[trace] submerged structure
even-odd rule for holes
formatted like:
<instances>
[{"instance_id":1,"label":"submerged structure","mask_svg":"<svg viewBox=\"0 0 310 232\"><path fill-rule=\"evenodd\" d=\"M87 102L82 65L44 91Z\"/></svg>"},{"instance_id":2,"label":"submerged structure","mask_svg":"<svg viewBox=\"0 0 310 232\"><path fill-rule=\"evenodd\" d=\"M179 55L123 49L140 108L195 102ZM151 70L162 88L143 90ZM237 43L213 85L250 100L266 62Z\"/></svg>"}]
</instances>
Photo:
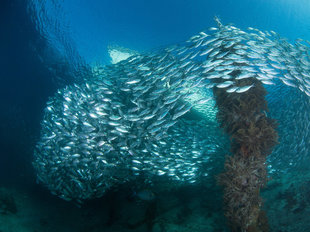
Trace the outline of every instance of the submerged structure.
<instances>
[{"instance_id":1,"label":"submerged structure","mask_svg":"<svg viewBox=\"0 0 310 232\"><path fill-rule=\"evenodd\" d=\"M131 56L127 60L96 70L93 77L58 91L48 102L42 122L41 138L36 147L33 163L38 175L38 179L49 188L51 192L66 200L81 202L87 199L100 197L109 189L140 176L151 182L155 178L180 184L193 184L212 177L212 167L223 162L225 154L229 154L229 143L226 136L221 135L218 124L224 129L231 141L230 156L226 157L224 174L219 175L219 183L224 186L224 198L226 214L233 231L268 231L267 219L262 210L262 201L259 195L260 191L267 183L267 157L278 142L277 123L268 114L265 87L281 85L292 87L301 92L306 97L310 96L310 63L308 41L298 40L294 46L274 32L265 32L252 28L245 32L231 25L223 25L216 19L218 26L194 36L187 41L155 52Z\"/></svg>"}]
</instances>

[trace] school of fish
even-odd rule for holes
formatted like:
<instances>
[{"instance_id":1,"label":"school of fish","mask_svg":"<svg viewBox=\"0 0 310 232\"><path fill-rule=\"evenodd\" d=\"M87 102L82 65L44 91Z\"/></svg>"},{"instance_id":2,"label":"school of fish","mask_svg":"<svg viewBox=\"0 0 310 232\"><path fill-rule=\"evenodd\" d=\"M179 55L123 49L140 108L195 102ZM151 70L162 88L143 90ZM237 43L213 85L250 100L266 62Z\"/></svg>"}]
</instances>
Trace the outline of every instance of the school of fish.
<instances>
[{"instance_id":1,"label":"school of fish","mask_svg":"<svg viewBox=\"0 0 310 232\"><path fill-rule=\"evenodd\" d=\"M107 190L142 175L151 180L157 177L184 183L194 183L209 175L209 167L214 164L214 152L221 149L226 140L217 137L208 130L208 123L217 126L216 122L203 118L191 118L191 114L197 109L214 107L212 88L224 88L228 94L242 94L255 88L255 84L247 84L254 78L260 81L266 86L276 86L278 82L302 92L306 97L310 96L310 74L309 41L298 40L294 45L280 37L277 33L250 28L246 32L231 25L224 25L216 19L218 26L193 36L185 42L152 52L133 56L121 62L98 69L91 78L87 78L83 83L74 84L59 90L47 103L41 125L41 136L35 148L33 164L36 170L38 180L48 187L51 192L66 200L73 200L78 202L102 196ZM239 81L248 78L248 82ZM203 92L198 97L196 92Z\"/></svg>"}]
</instances>

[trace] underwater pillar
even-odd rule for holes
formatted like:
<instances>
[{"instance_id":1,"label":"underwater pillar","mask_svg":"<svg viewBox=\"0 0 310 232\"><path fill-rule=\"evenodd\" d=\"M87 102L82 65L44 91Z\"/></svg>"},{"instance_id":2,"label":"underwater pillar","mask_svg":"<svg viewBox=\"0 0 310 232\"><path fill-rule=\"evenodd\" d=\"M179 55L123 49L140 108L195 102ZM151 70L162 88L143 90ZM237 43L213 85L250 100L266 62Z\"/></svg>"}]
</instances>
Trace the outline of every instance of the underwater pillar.
<instances>
[{"instance_id":1,"label":"underwater pillar","mask_svg":"<svg viewBox=\"0 0 310 232\"><path fill-rule=\"evenodd\" d=\"M231 141L231 156L227 156L223 173L219 175L219 184L224 187L224 207L225 213L232 231L248 231L263 232L268 231L268 221L265 213L262 209L263 202L260 196L260 190L265 186L268 181L266 159L271 152L278 139L275 120L268 118L266 113L268 110L267 103L265 99L266 91L260 81L254 78L243 79L235 83L239 86L244 86L254 84L254 87L243 93L228 93L224 90L219 88L214 87L214 93L218 110L217 118L221 126L230 137ZM237 71L231 75L238 75Z\"/></svg>"}]
</instances>

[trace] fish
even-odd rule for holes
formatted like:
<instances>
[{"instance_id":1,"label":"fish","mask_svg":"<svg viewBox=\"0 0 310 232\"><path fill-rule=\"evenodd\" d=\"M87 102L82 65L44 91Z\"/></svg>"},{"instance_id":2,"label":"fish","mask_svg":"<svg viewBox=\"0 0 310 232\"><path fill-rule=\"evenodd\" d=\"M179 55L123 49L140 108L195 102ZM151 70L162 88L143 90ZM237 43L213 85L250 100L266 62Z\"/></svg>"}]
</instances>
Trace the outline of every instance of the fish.
<instances>
[{"instance_id":1,"label":"fish","mask_svg":"<svg viewBox=\"0 0 310 232\"><path fill-rule=\"evenodd\" d=\"M217 88L226 88L232 85L233 83L233 81L226 81L222 83L216 85Z\"/></svg>"},{"instance_id":2,"label":"fish","mask_svg":"<svg viewBox=\"0 0 310 232\"><path fill-rule=\"evenodd\" d=\"M220 24L207 32L201 32L178 44L134 55L118 63L100 68L81 81L58 89L47 101L42 117L40 134L34 150L33 164L39 182L44 184L52 193L67 201L83 202L88 199L101 197L107 191L127 182L136 180L142 176L150 183L157 178L176 183L197 183L201 177L207 178L211 176L208 170L216 161L214 153L226 154L229 150L229 145L225 152L222 144L230 144L222 135L215 139L217 127L208 123L216 118L216 110L210 102L215 99L211 89L221 89L229 97L243 97L246 92L255 87L255 81L259 81L271 89L280 89L285 92L287 88L294 88L301 100L310 97L309 46L303 41L292 44L273 31L266 32L251 28L244 31L235 26ZM293 112L307 123L307 114L301 108L300 112ZM283 138L289 146L291 137ZM306 132L310 126L303 124ZM306 154L308 150L298 149ZM284 118L290 115L282 113ZM308 101L301 101L303 106Z\"/></svg>"},{"instance_id":3,"label":"fish","mask_svg":"<svg viewBox=\"0 0 310 232\"><path fill-rule=\"evenodd\" d=\"M240 87L234 92L239 93L243 93L247 91L253 87L254 85L253 83L252 85Z\"/></svg>"},{"instance_id":4,"label":"fish","mask_svg":"<svg viewBox=\"0 0 310 232\"><path fill-rule=\"evenodd\" d=\"M234 79L238 80L245 79L245 78L249 78L253 77L253 73L248 72L244 72L240 74Z\"/></svg>"},{"instance_id":5,"label":"fish","mask_svg":"<svg viewBox=\"0 0 310 232\"><path fill-rule=\"evenodd\" d=\"M275 85L275 83L270 80L261 80L262 83L268 85Z\"/></svg>"},{"instance_id":6,"label":"fish","mask_svg":"<svg viewBox=\"0 0 310 232\"><path fill-rule=\"evenodd\" d=\"M160 121L161 120L168 114L169 110L170 109L167 109L163 110L163 111L159 116L157 120Z\"/></svg>"},{"instance_id":7,"label":"fish","mask_svg":"<svg viewBox=\"0 0 310 232\"><path fill-rule=\"evenodd\" d=\"M279 79L284 83L284 84L288 86L295 87L296 89L297 85L293 83L293 82L288 79L282 78Z\"/></svg>"},{"instance_id":8,"label":"fish","mask_svg":"<svg viewBox=\"0 0 310 232\"><path fill-rule=\"evenodd\" d=\"M178 112L173 115L172 120L174 120L180 117L188 112L189 112L192 107L192 105L190 105L186 107L185 108Z\"/></svg>"},{"instance_id":9,"label":"fish","mask_svg":"<svg viewBox=\"0 0 310 232\"><path fill-rule=\"evenodd\" d=\"M198 55L203 56L204 56L213 51L213 48L207 48L209 49L205 49Z\"/></svg>"}]
</instances>

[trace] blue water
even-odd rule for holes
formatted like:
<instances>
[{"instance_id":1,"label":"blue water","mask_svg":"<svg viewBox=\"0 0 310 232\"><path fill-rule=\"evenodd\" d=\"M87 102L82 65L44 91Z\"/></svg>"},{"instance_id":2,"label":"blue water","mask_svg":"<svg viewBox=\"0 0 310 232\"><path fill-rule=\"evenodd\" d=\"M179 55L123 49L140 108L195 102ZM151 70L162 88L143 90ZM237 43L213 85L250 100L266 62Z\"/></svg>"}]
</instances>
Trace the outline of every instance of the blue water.
<instances>
[{"instance_id":1,"label":"blue water","mask_svg":"<svg viewBox=\"0 0 310 232\"><path fill-rule=\"evenodd\" d=\"M272 30L276 31L283 36L291 40L298 38L310 39L310 31L309 27L310 19L309 13L310 9L310 2L306 0L295 1L291 0L281 0L277 1L259 0L255 1L249 0L228 0L208 1L198 0L193 1L183 0L168 1L162 0L105 1L95 0L90 2L69 0L64 2L63 9L66 14L66 19L71 27L74 40L77 44L80 53L90 62L95 61L105 62L104 58L106 51L106 47L111 43L115 43L119 45L140 51L144 51L168 44L173 44L187 39L192 35L202 30L214 25L213 17L218 16L225 23L232 23L241 28L246 28L250 26L264 30Z\"/></svg>"},{"instance_id":2,"label":"blue water","mask_svg":"<svg viewBox=\"0 0 310 232\"><path fill-rule=\"evenodd\" d=\"M40 125L46 101L59 88L71 83L79 81L89 74L90 66L97 64L108 64L110 60L107 48L111 44L142 52L184 41L198 32L215 25L214 16L218 16L223 23L232 23L243 30L250 26L263 30L273 30L292 41L298 38L310 39L310 0L280 0L276 1L260 0L245 0L191 1L181 0L169 1L161 0L105 1L95 0L91 1L71 0L46 2L21 0L2 0L0 10L0 148L0 189L4 188L15 197L18 211L16 215L12 213L3 214L0 207L0 230L4 232L11 231L107 231L106 226L117 224L124 203L128 210L133 208L137 214L141 212L141 205L125 201L127 187L115 193L108 193L106 197L81 208L61 200L51 195L43 186L36 184L35 174L31 164L35 144L40 135ZM307 161L302 170L295 170L297 174L292 174L289 163L283 164L282 174L288 174L283 179L283 186L278 183L272 185L267 193L268 202L279 202L269 207L268 213L271 219L281 218L281 223L273 223L282 226L278 231L310 231L305 218L309 214L310 202L309 176L307 178ZM220 231L227 231L221 209L221 201L219 193L208 188L203 191L185 188L163 200L167 208L177 199L184 202L189 202L187 206L178 210L187 216L179 215L175 221L182 229L187 225L180 223L194 213L190 204L196 204L201 198L205 202L204 211L206 220L216 214L214 225ZM270 161L278 160L275 166L279 171L282 162L292 159L293 163L304 156L289 157L279 148L279 152ZM32 9L33 4L38 4L38 9L44 5L44 11L35 13ZM278 103L272 95L269 99L272 106L277 107ZM19 219L23 214L29 225L25 227ZM276 207L283 207L283 215L277 215ZM274 117L281 117L279 111L270 111ZM128 231L144 231L138 227ZM302 184L294 186L294 179ZM297 151L303 151L301 142ZM166 228L158 231L173 231ZM284 101L283 106L292 105ZM306 176L305 179L298 179L299 176ZM77 221L85 220L80 225ZM280 130L287 129L280 126ZM148 207L142 204L143 209ZM77 224L71 228L72 223ZM298 97L303 100L307 98Z\"/></svg>"}]
</instances>

